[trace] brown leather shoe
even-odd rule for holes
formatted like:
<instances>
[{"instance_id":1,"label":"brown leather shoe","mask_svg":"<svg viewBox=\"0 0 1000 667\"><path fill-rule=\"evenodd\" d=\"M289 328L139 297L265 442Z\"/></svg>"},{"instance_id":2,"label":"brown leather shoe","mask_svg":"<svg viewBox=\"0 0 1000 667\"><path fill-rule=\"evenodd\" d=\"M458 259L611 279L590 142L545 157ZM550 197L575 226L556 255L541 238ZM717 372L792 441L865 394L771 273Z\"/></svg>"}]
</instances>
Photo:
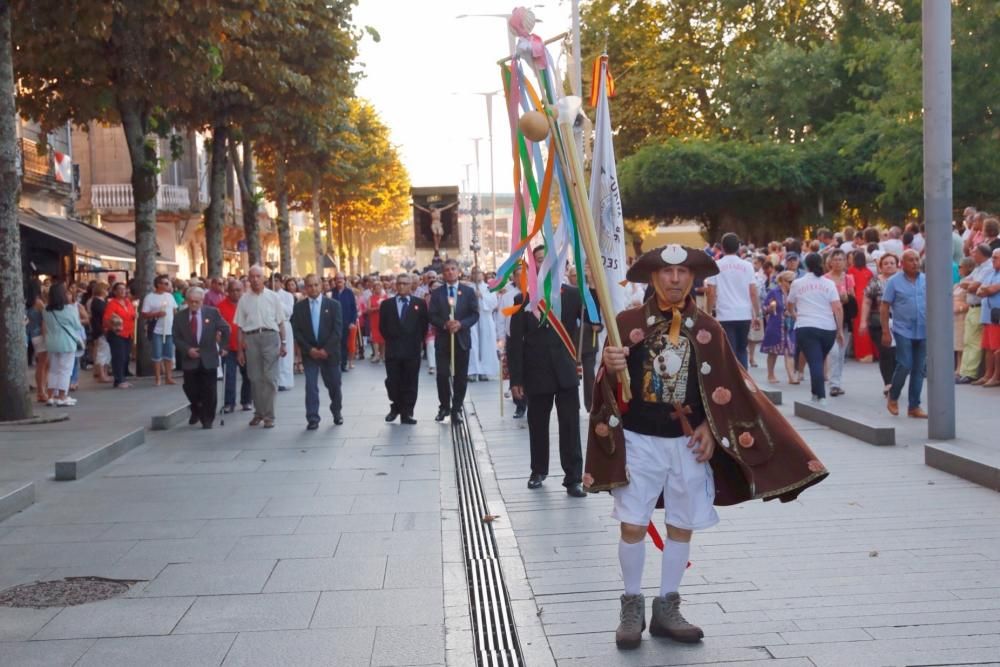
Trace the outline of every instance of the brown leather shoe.
<instances>
[{"instance_id":1,"label":"brown leather shoe","mask_svg":"<svg viewBox=\"0 0 1000 667\"><path fill-rule=\"evenodd\" d=\"M701 628L688 622L680 612L680 605L681 601L678 593L673 592L661 597L653 598L653 612L649 628L651 636L666 637L682 643L698 643L705 636Z\"/></svg>"},{"instance_id":2,"label":"brown leather shoe","mask_svg":"<svg viewBox=\"0 0 1000 667\"><path fill-rule=\"evenodd\" d=\"M913 409L909 409L907 415L912 418L925 419L928 419L928 414L920 408Z\"/></svg>"},{"instance_id":3,"label":"brown leather shoe","mask_svg":"<svg viewBox=\"0 0 1000 667\"><path fill-rule=\"evenodd\" d=\"M250 422L249 421L249 426L253 427L258 425L262 423L263 419L262 417L258 416L254 416Z\"/></svg>"},{"instance_id":4,"label":"brown leather shoe","mask_svg":"<svg viewBox=\"0 0 1000 667\"><path fill-rule=\"evenodd\" d=\"M898 416L899 412L898 401L893 400L890 398L887 403L887 408L890 414L894 416Z\"/></svg>"}]
</instances>

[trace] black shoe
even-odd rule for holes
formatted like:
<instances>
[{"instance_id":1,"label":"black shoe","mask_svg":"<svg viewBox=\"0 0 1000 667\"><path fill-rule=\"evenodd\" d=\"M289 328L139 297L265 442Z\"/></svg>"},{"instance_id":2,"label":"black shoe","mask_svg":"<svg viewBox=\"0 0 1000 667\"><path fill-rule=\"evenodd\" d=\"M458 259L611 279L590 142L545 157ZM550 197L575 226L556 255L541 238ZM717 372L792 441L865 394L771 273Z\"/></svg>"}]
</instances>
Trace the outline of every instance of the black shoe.
<instances>
[{"instance_id":1,"label":"black shoe","mask_svg":"<svg viewBox=\"0 0 1000 667\"><path fill-rule=\"evenodd\" d=\"M208 430L213 428L213 424L210 422L208 423L204 423L202 424L202 428Z\"/></svg>"},{"instance_id":2,"label":"black shoe","mask_svg":"<svg viewBox=\"0 0 1000 667\"><path fill-rule=\"evenodd\" d=\"M200 422L200 418L196 413L192 413L190 417L189 416L189 420L188 424L190 425L194 425Z\"/></svg>"},{"instance_id":3,"label":"black shoe","mask_svg":"<svg viewBox=\"0 0 1000 667\"><path fill-rule=\"evenodd\" d=\"M566 487L566 492L569 496L579 498L586 497L587 493L583 488L581 483L576 483Z\"/></svg>"},{"instance_id":4,"label":"black shoe","mask_svg":"<svg viewBox=\"0 0 1000 667\"><path fill-rule=\"evenodd\" d=\"M319 427L319 422L309 422L307 425L306 429L310 431L317 430Z\"/></svg>"},{"instance_id":5,"label":"black shoe","mask_svg":"<svg viewBox=\"0 0 1000 667\"><path fill-rule=\"evenodd\" d=\"M973 382L973 378L966 376L961 376L956 379L955 384L958 385L965 385L969 384Z\"/></svg>"},{"instance_id":6,"label":"black shoe","mask_svg":"<svg viewBox=\"0 0 1000 667\"><path fill-rule=\"evenodd\" d=\"M343 425L344 421L344 420L341 414L334 414L334 424L340 426L338 425Z\"/></svg>"},{"instance_id":7,"label":"black shoe","mask_svg":"<svg viewBox=\"0 0 1000 667\"><path fill-rule=\"evenodd\" d=\"M489 380L488 376L483 374L478 375L478 380L481 382L485 382Z\"/></svg>"},{"instance_id":8,"label":"black shoe","mask_svg":"<svg viewBox=\"0 0 1000 667\"><path fill-rule=\"evenodd\" d=\"M253 409L252 405L250 404L243 404L241 409L245 412L252 411Z\"/></svg>"},{"instance_id":9,"label":"black shoe","mask_svg":"<svg viewBox=\"0 0 1000 667\"><path fill-rule=\"evenodd\" d=\"M349 372L349 368L345 365L346 366L342 366L341 369L342 373L346 373Z\"/></svg>"},{"instance_id":10,"label":"black shoe","mask_svg":"<svg viewBox=\"0 0 1000 667\"><path fill-rule=\"evenodd\" d=\"M385 422L393 422L399 416L399 412L395 409L391 409L389 413L385 417Z\"/></svg>"},{"instance_id":11,"label":"black shoe","mask_svg":"<svg viewBox=\"0 0 1000 667\"><path fill-rule=\"evenodd\" d=\"M440 408L434 420L439 423L443 422L447 418L449 414L448 409Z\"/></svg>"},{"instance_id":12,"label":"black shoe","mask_svg":"<svg viewBox=\"0 0 1000 667\"><path fill-rule=\"evenodd\" d=\"M223 409L223 413L227 414L232 413L234 412L235 408L235 406L225 406Z\"/></svg>"},{"instance_id":13,"label":"black shoe","mask_svg":"<svg viewBox=\"0 0 1000 667\"><path fill-rule=\"evenodd\" d=\"M471 383L477 382L477 376L475 375L471 375L467 377L467 381Z\"/></svg>"},{"instance_id":14,"label":"black shoe","mask_svg":"<svg viewBox=\"0 0 1000 667\"><path fill-rule=\"evenodd\" d=\"M401 424L409 425L413 425L417 424L417 420L410 416L405 416L405 415L401 417Z\"/></svg>"},{"instance_id":15,"label":"black shoe","mask_svg":"<svg viewBox=\"0 0 1000 667\"><path fill-rule=\"evenodd\" d=\"M515 410L513 417L515 419L520 419L524 417L526 413L526 408L518 407Z\"/></svg>"},{"instance_id":16,"label":"black shoe","mask_svg":"<svg viewBox=\"0 0 1000 667\"><path fill-rule=\"evenodd\" d=\"M537 489L541 487L544 479L544 476L532 473L529 478L527 484L527 488L532 489Z\"/></svg>"},{"instance_id":17,"label":"black shoe","mask_svg":"<svg viewBox=\"0 0 1000 667\"><path fill-rule=\"evenodd\" d=\"M278 388L279 393L280 392L288 391L289 389L288 387L280 386Z\"/></svg>"},{"instance_id":18,"label":"black shoe","mask_svg":"<svg viewBox=\"0 0 1000 667\"><path fill-rule=\"evenodd\" d=\"M451 414L451 423L460 425L464 422L460 411L453 411Z\"/></svg>"}]
</instances>

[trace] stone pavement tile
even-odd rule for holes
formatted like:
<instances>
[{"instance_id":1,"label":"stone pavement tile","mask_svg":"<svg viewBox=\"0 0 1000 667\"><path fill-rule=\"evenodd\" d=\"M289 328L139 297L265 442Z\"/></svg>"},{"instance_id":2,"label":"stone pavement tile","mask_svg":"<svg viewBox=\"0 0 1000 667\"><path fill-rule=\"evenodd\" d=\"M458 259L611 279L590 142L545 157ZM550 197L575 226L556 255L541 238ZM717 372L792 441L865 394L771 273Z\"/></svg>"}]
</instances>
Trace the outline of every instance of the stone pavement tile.
<instances>
[{"instance_id":1,"label":"stone pavement tile","mask_svg":"<svg viewBox=\"0 0 1000 667\"><path fill-rule=\"evenodd\" d=\"M368 665L371 658L376 628L338 629L271 632L248 632L239 634L224 662L224 667L318 667Z\"/></svg>"},{"instance_id":2,"label":"stone pavement tile","mask_svg":"<svg viewBox=\"0 0 1000 667\"><path fill-rule=\"evenodd\" d=\"M290 498L270 498L258 516L264 517L314 516L350 514L354 496L324 496L326 497ZM357 512L360 513L389 513L395 510L385 510L373 509L368 512Z\"/></svg>"},{"instance_id":3,"label":"stone pavement tile","mask_svg":"<svg viewBox=\"0 0 1000 667\"><path fill-rule=\"evenodd\" d=\"M118 563L123 564L132 561L154 560L159 559L172 563L199 561L219 561L224 560L237 544L237 537L205 537L178 539L156 539L139 541Z\"/></svg>"},{"instance_id":4,"label":"stone pavement tile","mask_svg":"<svg viewBox=\"0 0 1000 667\"><path fill-rule=\"evenodd\" d=\"M8 588L26 583L49 579L54 568L9 568L4 564L0 564L0 592Z\"/></svg>"},{"instance_id":5,"label":"stone pavement tile","mask_svg":"<svg viewBox=\"0 0 1000 667\"><path fill-rule=\"evenodd\" d=\"M322 593L319 604L311 624L312 628L345 627L403 626L412 625L440 625L443 621L442 589L390 589L375 591L339 591Z\"/></svg>"},{"instance_id":6,"label":"stone pavement tile","mask_svg":"<svg viewBox=\"0 0 1000 667\"><path fill-rule=\"evenodd\" d=\"M260 593L277 562L273 560L248 560L216 563L177 563L168 565L156 578L145 585L141 594L144 597L241 594Z\"/></svg>"},{"instance_id":7,"label":"stone pavement tile","mask_svg":"<svg viewBox=\"0 0 1000 667\"><path fill-rule=\"evenodd\" d=\"M742 662L764 661L771 657L765 647L716 648L707 642L695 645L683 645L645 635L639 649L632 651L618 651L615 646L613 633L609 633L605 642L601 644L587 644L580 649L589 651L585 656L557 658L559 666L586 667L656 667L678 665L730 665Z\"/></svg>"},{"instance_id":8,"label":"stone pavement tile","mask_svg":"<svg viewBox=\"0 0 1000 667\"><path fill-rule=\"evenodd\" d=\"M957 635L961 636L987 634L1000 634L1000 621L986 621L982 622L961 622L937 624L906 625L865 628L866 632L876 639L891 639L914 638ZM908 618L904 617L899 621L906 622Z\"/></svg>"},{"instance_id":9,"label":"stone pavement tile","mask_svg":"<svg viewBox=\"0 0 1000 667\"><path fill-rule=\"evenodd\" d=\"M442 517L441 512L398 512L395 519L392 524L392 530L441 530L441 521Z\"/></svg>"},{"instance_id":10,"label":"stone pavement tile","mask_svg":"<svg viewBox=\"0 0 1000 667\"><path fill-rule=\"evenodd\" d=\"M262 536L248 536L240 538L228 556L228 560L303 558L329 558L334 556L342 536L338 533L319 533L315 534L272 535Z\"/></svg>"},{"instance_id":11,"label":"stone pavement tile","mask_svg":"<svg viewBox=\"0 0 1000 667\"><path fill-rule=\"evenodd\" d=\"M350 511L353 514L380 513L419 512L438 511L441 507L441 501L438 494L401 494L396 495L357 497Z\"/></svg>"},{"instance_id":12,"label":"stone pavement tile","mask_svg":"<svg viewBox=\"0 0 1000 667\"><path fill-rule=\"evenodd\" d=\"M80 565L98 565L115 563L137 543L130 541L115 541L113 542L91 542L77 543L70 548L63 544L21 544L0 546L0 563L5 568L37 568L48 567L53 568Z\"/></svg>"},{"instance_id":13,"label":"stone pavement tile","mask_svg":"<svg viewBox=\"0 0 1000 667\"><path fill-rule=\"evenodd\" d=\"M227 536L240 537L258 535L287 535L296 531L300 523L300 519L296 517L271 517L267 518L217 519L206 521L196 535L200 537L222 537Z\"/></svg>"},{"instance_id":14,"label":"stone pavement tile","mask_svg":"<svg viewBox=\"0 0 1000 667\"><path fill-rule=\"evenodd\" d=\"M429 625L425 626L381 627L376 629L375 643L371 661L372 667L407 665L441 665L445 663L444 648L444 627L440 625Z\"/></svg>"},{"instance_id":15,"label":"stone pavement tile","mask_svg":"<svg viewBox=\"0 0 1000 667\"><path fill-rule=\"evenodd\" d=\"M289 483L309 483L313 482L324 483L342 481L346 482L361 481L364 477L367 470L353 469L342 469L335 467L334 469L326 470L309 470L291 471L280 473L282 481Z\"/></svg>"},{"instance_id":16,"label":"stone pavement tile","mask_svg":"<svg viewBox=\"0 0 1000 667\"><path fill-rule=\"evenodd\" d=\"M324 516L313 516L303 517L295 531L296 534L361 532L374 531L387 531L392 529L395 515L390 513L384 514L368 514Z\"/></svg>"},{"instance_id":17,"label":"stone pavement tile","mask_svg":"<svg viewBox=\"0 0 1000 667\"><path fill-rule=\"evenodd\" d=\"M315 593L274 593L268 594L210 596L199 597L177 625L174 634L194 634L205 633L303 629L309 626L319 594Z\"/></svg>"},{"instance_id":18,"label":"stone pavement tile","mask_svg":"<svg viewBox=\"0 0 1000 667\"><path fill-rule=\"evenodd\" d=\"M436 553L430 554L392 554L388 556L388 564L385 576L384 588L438 588L443 586L442 564L440 556Z\"/></svg>"},{"instance_id":19,"label":"stone pavement tile","mask_svg":"<svg viewBox=\"0 0 1000 667\"><path fill-rule=\"evenodd\" d=\"M0 607L0 642L28 640L56 615L61 610L58 608L47 608L43 609L21 608Z\"/></svg>"},{"instance_id":20,"label":"stone pavement tile","mask_svg":"<svg viewBox=\"0 0 1000 667\"><path fill-rule=\"evenodd\" d=\"M147 560L133 560L126 562L120 560L112 564L88 565L80 565L54 569L45 579L58 579L66 577L93 576L124 580L147 581L154 579L170 561L156 558ZM133 595L134 589L125 595Z\"/></svg>"},{"instance_id":21,"label":"stone pavement tile","mask_svg":"<svg viewBox=\"0 0 1000 667\"><path fill-rule=\"evenodd\" d=\"M315 558L303 559L284 559L279 561L264 588L264 592L289 592L368 589L382 589L385 577L386 557L369 555L360 557Z\"/></svg>"},{"instance_id":22,"label":"stone pavement tile","mask_svg":"<svg viewBox=\"0 0 1000 667\"><path fill-rule=\"evenodd\" d=\"M385 462L377 469L369 469L363 471L363 480L389 479L402 481L409 480L438 480L442 473L436 468L431 467L422 469L408 468L404 468L396 464L390 463L396 459L386 459L390 461L387 468Z\"/></svg>"},{"instance_id":23,"label":"stone pavement tile","mask_svg":"<svg viewBox=\"0 0 1000 667\"><path fill-rule=\"evenodd\" d=\"M134 598L121 598L97 602L74 607L65 608L58 614L39 632L35 635L33 639L63 639L163 635L170 634L181 618L188 610L194 599L189 597L140 599Z\"/></svg>"},{"instance_id":24,"label":"stone pavement tile","mask_svg":"<svg viewBox=\"0 0 1000 667\"><path fill-rule=\"evenodd\" d=\"M207 520L199 519L200 520L135 522L127 523L115 523L101 536L101 540L139 540L192 538L206 525Z\"/></svg>"},{"instance_id":25,"label":"stone pavement tile","mask_svg":"<svg viewBox=\"0 0 1000 667\"><path fill-rule=\"evenodd\" d=\"M0 667L72 667L80 658L94 643L94 639L82 639L80 640L52 641L33 641L0 643Z\"/></svg>"},{"instance_id":26,"label":"stone pavement tile","mask_svg":"<svg viewBox=\"0 0 1000 667\"><path fill-rule=\"evenodd\" d=\"M356 495L360 496L373 495L394 495L398 493L400 488L400 481L379 479L377 480L350 482L328 482L321 484L315 496L333 496Z\"/></svg>"},{"instance_id":27,"label":"stone pavement tile","mask_svg":"<svg viewBox=\"0 0 1000 667\"><path fill-rule=\"evenodd\" d=\"M143 664L159 667L219 667L235 639L236 634L208 634L202 635L116 638L110 639L99 639L82 657L75 667L130 667Z\"/></svg>"},{"instance_id":28,"label":"stone pavement tile","mask_svg":"<svg viewBox=\"0 0 1000 667\"><path fill-rule=\"evenodd\" d=\"M356 533L345 533L341 538L337 551L337 555L378 554L402 554L406 555L419 554L441 554L441 541L440 532L431 530L425 531L415 530L413 531L399 531Z\"/></svg>"},{"instance_id":29,"label":"stone pavement tile","mask_svg":"<svg viewBox=\"0 0 1000 667\"><path fill-rule=\"evenodd\" d=\"M865 630L854 628L847 629L804 631L787 631L779 633L782 639L786 644L803 644L870 641L874 638ZM770 644L770 642L762 642L762 644Z\"/></svg>"},{"instance_id":30,"label":"stone pavement tile","mask_svg":"<svg viewBox=\"0 0 1000 667\"><path fill-rule=\"evenodd\" d=\"M309 497L314 496L320 485L316 483L270 483L268 484L260 484L240 485L231 489L228 494L229 498L288 497Z\"/></svg>"},{"instance_id":31,"label":"stone pavement tile","mask_svg":"<svg viewBox=\"0 0 1000 667\"><path fill-rule=\"evenodd\" d=\"M124 537L103 537L112 525L105 523L92 524L41 526L16 526L5 532L0 539L0 545L15 544L47 544L56 543L87 542L97 540L110 541L135 539Z\"/></svg>"}]
</instances>

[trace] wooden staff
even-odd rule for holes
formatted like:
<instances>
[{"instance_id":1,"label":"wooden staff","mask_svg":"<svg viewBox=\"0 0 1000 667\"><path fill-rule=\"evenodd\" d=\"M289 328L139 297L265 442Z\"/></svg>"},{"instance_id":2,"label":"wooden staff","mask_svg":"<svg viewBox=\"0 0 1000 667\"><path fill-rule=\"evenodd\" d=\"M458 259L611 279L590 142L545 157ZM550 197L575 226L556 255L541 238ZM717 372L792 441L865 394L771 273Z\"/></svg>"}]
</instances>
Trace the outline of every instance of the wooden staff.
<instances>
[{"instance_id":1,"label":"wooden staff","mask_svg":"<svg viewBox=\"0 0 1000 667\"><path fill-rule=\"evenodd\" d=\"M558 123L550 106L546 113L564 176L568 180L569 191L576 214L577 226L586 256L586 260L591 269L592 281L598 296L598 301L610 344L615 347L623 347L616 323L616 315L614 311L606 274L600 260L601 256L600 247L584 181L584 172L577 145L573 133L574 114L570 113L565 97L563 107L559 109ZM618 380L622 387L622 399L627 402L631 399L630 380L628 369L618 372Z\"/></svg>"}]
</instances>

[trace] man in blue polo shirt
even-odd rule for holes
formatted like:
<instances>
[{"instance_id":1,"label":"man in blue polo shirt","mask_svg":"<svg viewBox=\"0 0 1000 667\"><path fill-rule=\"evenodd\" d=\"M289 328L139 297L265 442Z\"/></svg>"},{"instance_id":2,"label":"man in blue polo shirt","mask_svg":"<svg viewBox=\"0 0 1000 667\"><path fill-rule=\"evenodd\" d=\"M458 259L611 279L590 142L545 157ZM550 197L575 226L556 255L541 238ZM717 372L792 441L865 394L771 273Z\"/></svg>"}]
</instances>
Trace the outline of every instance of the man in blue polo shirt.
<instances>
[{"instance_id":1,"label":"man in blue polo shirt","mask_svg":"<svg viewBox=\"0 0 1000 667\"><path fill-rule=\"evenodd\" d=\"M920 408L923 381L925 376L927 346L926 335L926 276L921 272L919 253L912 249L902 252L902 270L891 277L886 283L880 307L880 318L882 326L882 344L888 348L894 335L896 342L896 365L888 398L887 409L893 415L899 415L898 403L904 383L909 375L908 400L908 417L926 419L928 414ZM890 334L890 315L892 324Z\"/></svg>"}]
</instances>

